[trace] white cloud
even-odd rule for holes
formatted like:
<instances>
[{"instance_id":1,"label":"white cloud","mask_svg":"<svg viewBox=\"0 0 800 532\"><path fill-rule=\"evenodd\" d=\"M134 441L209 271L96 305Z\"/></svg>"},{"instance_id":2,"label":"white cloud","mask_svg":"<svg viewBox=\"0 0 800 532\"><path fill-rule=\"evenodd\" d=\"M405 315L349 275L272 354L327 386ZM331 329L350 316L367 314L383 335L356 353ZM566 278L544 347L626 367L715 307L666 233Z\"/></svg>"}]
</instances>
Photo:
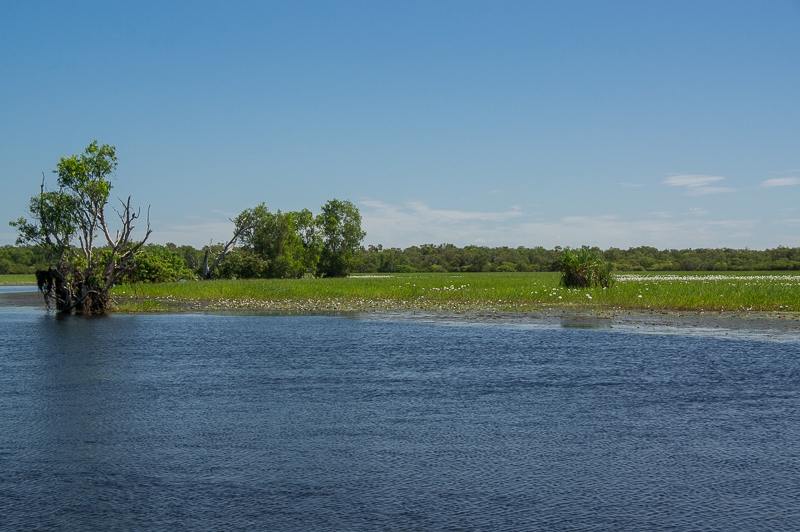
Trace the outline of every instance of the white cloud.
<instances>
[{"instance_id":1,"label":"white cloud","mask_svg":"<svg viewBox=\"0 0 800 532\"><path fill-rule=\"evenodd\" d=\"M486 212L451 210L438 210L430 208L422 202L409 202L403 207L397 206L374 200L366 200L359 203L365 206L380 210L393 212L396 216L408 216L416 220L424 220L430 222L442 224L449 224L475 220L500 222L523 215L518 206L509 211L501 212Z\"/></svg>"},{"instance_id":2,"label":"white cloud","mask_svg":"<svg viewBox=\"0 0 800 532\"><path fill-rule=\"evenodd\" d=\"M800 219L787 212L787 218L762 223L754 219L713 219L711 213L699 209L651 212L636 218L611 213L598 216L564 216L545 220L541 214L514 206L500 212L436 209L420 201L401 204L394 204L377 200L358 201L367 235L364 244L381 244L392 247L405 247L427 243L450 243L460 246L468 245L545 247L595 245L602 248L647 245L661 248L731 247L735 248L785 245L792 246L800 245L795 227L800 226ZM233 226L228 213L209 212L204 216L193 216L173 221L153 222L152 242L186 244L201 247L211 242L227 241L232 236ZM8 228L1 235L11 244L16 235ZM764 238L765 231L770 235Z\"/></svg>"},{"instance_id":3,"label":"white cloud","mask_svg":"<svg viewBox=\"0 0 800 532\"><path fill-rule=\"evenodd\" d=\"M709 184L724 180L725 177L717 176L690 174L670 176L661 183L671 186L682 186L687 188L687 195L691 196L732 192L735 189L724 187L717 187L709 186Z\"/></svg>"},{"instance_id":4,"label":"white cloud","mask_svg":"<svg viewBox=\"0 0 800 532\"><path fill-rule=\"evenodd\" d=\"M711 247L744 247L750 244L758 221L745 219L719 220L698 219L692 212L666 219L656 212L643 219L627 220L617 215L589 216L567 216L554 220L531 220L531 216L518 209L495 213L432 209L420 202L397 205L371 200L360 203L367 244L380 244L390 247L405 247L427 243L450 243L460 246L474 244L539 247L594 245L604 248L649 245L662 248Z\"/></svg>"},{"instance_id":5,"label":"white cloud","mask_svg":"<svg viewBox=\"0 0 800 532\"><path fill-rule=\"evenodd\" d=\"M766 180L761 183L761 187L776 187L787 186L800 185L800 178L792 177L786 177L782 178L775 178Z\"/></svg>"}]
</instances>

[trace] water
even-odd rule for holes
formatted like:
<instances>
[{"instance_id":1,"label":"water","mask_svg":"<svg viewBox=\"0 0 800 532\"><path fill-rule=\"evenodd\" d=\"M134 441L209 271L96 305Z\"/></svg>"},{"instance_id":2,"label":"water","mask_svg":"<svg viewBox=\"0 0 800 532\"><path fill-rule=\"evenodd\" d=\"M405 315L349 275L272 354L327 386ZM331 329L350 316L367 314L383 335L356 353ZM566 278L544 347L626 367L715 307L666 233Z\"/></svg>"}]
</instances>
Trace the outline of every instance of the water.
<instances>
[{"instance_id":1,"label":"water","mask_svg":"<svg viewBox=\"0 0 800 532\"><path fill-rule=\"evenodd\" d=\"M65 320L28 307L1 307L0 312L0 529L5 530L665 530L799 530L800 518L800 344L630 333L601 329L474 326L402 320L315 316L145 315Z\"/></svg>"}]
</instances>

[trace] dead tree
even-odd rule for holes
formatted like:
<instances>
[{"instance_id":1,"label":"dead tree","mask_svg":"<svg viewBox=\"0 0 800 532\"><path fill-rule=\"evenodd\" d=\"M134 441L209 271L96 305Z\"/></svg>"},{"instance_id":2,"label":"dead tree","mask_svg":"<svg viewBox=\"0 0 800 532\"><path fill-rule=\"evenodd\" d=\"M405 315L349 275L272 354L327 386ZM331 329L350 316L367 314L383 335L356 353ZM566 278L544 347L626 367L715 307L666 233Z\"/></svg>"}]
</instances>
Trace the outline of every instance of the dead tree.
<instances>
[{"instance_id":1,"label":"dead tree","mask_svg":"<svg viewBox=\"0 0 800 532\"><path fill-rule=\"evenodd\" d=\"M205 251L201 271L201 280L209 280L213 272L216 268L235 247L238 240L246 233L254 228L258 220L247 211L232 221L235 226L234 235L214 258L213 262L209 266L209 256L211 252L211 243L205 247Z\"/></svg>"}]
</instances>

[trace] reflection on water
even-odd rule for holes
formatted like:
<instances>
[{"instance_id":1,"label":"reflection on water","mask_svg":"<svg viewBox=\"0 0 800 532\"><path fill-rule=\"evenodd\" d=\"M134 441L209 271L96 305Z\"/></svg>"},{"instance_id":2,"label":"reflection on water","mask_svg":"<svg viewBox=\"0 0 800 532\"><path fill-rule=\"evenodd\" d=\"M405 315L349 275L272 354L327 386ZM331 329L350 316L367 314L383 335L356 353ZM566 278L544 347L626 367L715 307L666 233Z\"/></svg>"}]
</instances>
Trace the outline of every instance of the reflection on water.
<instances>
[{"instance_id":1,"label":"reflection on water","mask_svg":"<svg viewBox=\"0 0 800 532\"><path fill-rule=\"evenodd\" d=\"M0 295L10 293L36 292L38 290L36 285L0 285Z\"/></svg>"},{"instance_id":2,"label":"reflection on water","mask_svg":"<svg viewBox=\"0 0 800 532\"><path fill-rule=\"evenodd\" d=\"M534 329L303 316L115 316L93 319L56 319L50 314L5 310L0 321L0 529L143 529L404 530L635 530L698 529L797 530L800 526L796 502L800 496L800 345L614 333L610 329Z\"/></svg>"}]
</instances>

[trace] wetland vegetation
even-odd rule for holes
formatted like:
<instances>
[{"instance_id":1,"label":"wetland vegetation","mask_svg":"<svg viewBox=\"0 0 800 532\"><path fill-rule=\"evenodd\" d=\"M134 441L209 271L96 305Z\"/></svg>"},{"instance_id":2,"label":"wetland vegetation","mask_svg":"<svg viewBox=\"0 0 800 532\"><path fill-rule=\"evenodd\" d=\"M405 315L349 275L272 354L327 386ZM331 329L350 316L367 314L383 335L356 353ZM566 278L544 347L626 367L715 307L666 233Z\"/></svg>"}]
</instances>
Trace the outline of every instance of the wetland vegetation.
<instances>
[{"instance_id":1,"label":"wetland vegetation","mask_svg":"<svg viewBox=\"0 0 800 532\"><path fill-rule=\"evenodd\" d=\"M223 310L232 309L252 309L298 311L319 311L420 310L465 312L486 311L532 311L565 308L741 312L771 311L789 313L800 311L800 275L747 272L732 274L619 274L613 287L567 288L561 285L559 273L543 272L539 273L442 273L356 275L346 278L330 278L223 280L200 282L149 283L114 287L112 294L122 311L145 311L195 309Z\"/></svg>"},{"instance_id":2,"label":"wetland vegetation","mask_svg":"<svg viewBox=\"0 0 800 532\"><path fill-rule=\"evenodd\" d=\"M0 247L0 284L36 284L62 313L103 313L109 303L116 309L126 311L189 309L370 310L528 311L558 308L634 309L797 312L800 308L800 275L776 273L800 270L800 248L779 247L762 251L725 249L661 250L652 247L555 249L440 245L429 244L404 248L364 247L360 212L350 201L329 200L315 217L309 210L271 213L264 203L233 218L233 237L226 243L210 244L199 250L191 246L145 244L151 232L148 212L141 241L131 237L141 212L122 199L117 230L108 224L105 213L112 187L108 178L118 166L114 147L93 141L82 154L61 158L57 165L57 190L48 190L43 177L39 193L30 200L30 217L9 222L19 231L18 245ZM717 271L716 275L675 273ZM674 272L653 276L647 272Z\"/></svg>"}]
</instances>

